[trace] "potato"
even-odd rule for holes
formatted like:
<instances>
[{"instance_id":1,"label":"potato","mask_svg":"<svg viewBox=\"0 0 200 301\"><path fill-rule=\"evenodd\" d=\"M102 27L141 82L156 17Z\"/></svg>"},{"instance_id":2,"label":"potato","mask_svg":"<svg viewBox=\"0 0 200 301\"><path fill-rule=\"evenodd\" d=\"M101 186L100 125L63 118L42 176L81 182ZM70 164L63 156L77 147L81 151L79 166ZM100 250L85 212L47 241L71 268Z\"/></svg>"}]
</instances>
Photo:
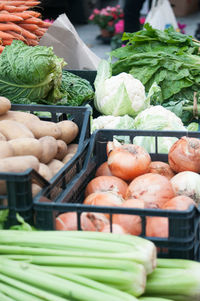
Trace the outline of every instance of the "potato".
<instances>
[{"instance_id":1,"label":"potato","mask_svg":"<svg viewBox=\"0 0 200 301\"><path fill-rule=\"evenodd\" d=\"M38 117L35 115L30 113L18 111L10 111L10 109L7 113L1 116L0 115L0 120L11 120L19 122L27 126L31 122L36 121L40 121L39 117Z\"/></svg>"},{"instance_id":2,"label":"potato","mask_svg":"<svg viewBox=\"0 0 200 301\"><path fill-rule=\"evenodd\" d=\"M0 122L0 132L5 136L7 140L10 140L20 138L34 138L34 136L32 132L24 125L21 123L11 120L3 120L1 121Z\"/></svg>"},{"instance_id":3,"label":"potato","mask_svg":"<svg viewBox=\"0 0 200 301\"><path fill-rule=\"evenodd\" d=\"M45 136L51 136L55 138L55 139L59 139L61 135L61 131L57 125L58 124L53 122L47 121L43 121L39 120L39 121L30 122L30 124L27 124L27 126L33 133L35 137L36 138L38 139Z\"/></svg>"},{"instance_id":4,"label":"potato","mask_svg":"<svg viewBox=\"0 0 200 301\"><path fill-rule=\"evenodd\" d=\"M33 138L17 138L19 139L14 139L7 142L13 149L14 153L14 157L15 156L31 155L36 157L39 159L41 158L43 149L42 148L42 144L37 139Z\"/></svg>"},{"instance_id":5,"label":"potato","mask_svg":"<svg viewBox=\"0 0 200 301\"><path fill-rule=\"evenodd\" d=\"M71 153L74 154L76 153L78 148L78 144L70 144L68 145L67 154Z\"/></svg>"},{"instance_id":6,"label":"potato","mask_svg":"<svg viewBox=\"0 0 200 301\"><path fill-rule=\"evenodd\" d=\"M10 111L11 105L11 104L10 100L4 97L0 97L0 115L1 115L5 114L9 109Z\"/></svg>"},{"instance_id":7,"label":"potato","mask_svg":"<svg viewBox=\"0 0 200 301\"><path fill-rule=\"evenodd\" d=\"M48 166L51 171L53 175L53 176L57 174L62 167L64 167L64 164L60 161L56 159L53 159L48 165Z\"/></svg>"},{"instance_id":8,"label":"potato","mask_svg":"<svg viewBox=\"0 0 200 301\"><path fill-rule=\"evenodd\" d=\"M3 172L9 172L7 173L14 172L18 173L22 172L25 172L28 168L32 168L36 170L37 172L39 169L39 162L37 158L33 156L13 156L11 157L0 159L0 173ZM0 183L0 194L6 194L6 184L4 180L1 180Z\"/></svg>"},{"instance_id":9,"label":"potato","mask_svg":"<svg viewBox=\"0 0 200 301\"><path fill-rule=\"evenodd\" d=\"M34 197L39 193L42 188L43 187L41 187L37 184L33 183L32 186L32 197Z\"/></svg>"},{"instance_id":10,"label":"potato","mask_svg":"<svg viewBox=\"0 0 200 301\"><path fill-rule=\"evenodd\" d=\"M63 161L62 160L65 156L67 154L68 150L67 144L62 140L57 140L57 142L58 148L57 153L55 157L55 159L59 160Z\"/></svg>"},{"instance_id":11,"label":"potato","mask_svg":"<svg viewBox=\"0 0 200 301\"><path fill-rule=\"evenodd\" d=\"M50 169L46 164L41 163L40 162L39 167L38 173L44 178L48 181L53 177L53 175Z\"/></svg>"},{"instance_id":12,"label":"potato","mask_svg":"<svg viewBox=\"0 0 200 301\"><path fill-rule=\"evenodd\" d=\"M2 134L0 132L0 141L7 141L6 137Z\"/></svg>"},{"instance_id":13,"label":"potato","mask_svg":"<svg viewBox=\"0 0 200 301\"><path fill-rule=\"evenodd\" d=\"M57 151L58 147L57 142L55 138L50 136L46 136L39 139L40 144L41 142L42 148L42 156L40 158L40 162L43 163L47 164L48 163L53 159L54 159L57 153Z\"/></svg>"},{"instance_id":14,"label":"potato","mask_svg":"<svg viewBox=\"0 0 200 301\"><path fill-rule=\"evenodd\" d=\"M11 145L8 145L10 144L6 141L0 141L0 159L8 157L14 156L14 151Z\"/></svg>"},{"instance_id":15,"label":"potato","mask_svg":"<svg viewBox=\"0 0 200 301\"><path fill-rule=\"evenodd\" d=\"M72 153L70 153L66 155L62 161L64 164L65 164L71 160L71 158L76 154Z\"/></svg>"},{"instance_id":16,"label":"potato","mask_svg":"<svg viewBox=\"0 0 200 301\"><path fill-rule=\"evenodd\" d=\"M63 140L67 144L71 143L77 136L79 131L79 129L77 125L73 121L67 120L63 120L65 121L58 122L57 125L61 131L61 135L59 139Z\"/></svg>"}]
</instances>

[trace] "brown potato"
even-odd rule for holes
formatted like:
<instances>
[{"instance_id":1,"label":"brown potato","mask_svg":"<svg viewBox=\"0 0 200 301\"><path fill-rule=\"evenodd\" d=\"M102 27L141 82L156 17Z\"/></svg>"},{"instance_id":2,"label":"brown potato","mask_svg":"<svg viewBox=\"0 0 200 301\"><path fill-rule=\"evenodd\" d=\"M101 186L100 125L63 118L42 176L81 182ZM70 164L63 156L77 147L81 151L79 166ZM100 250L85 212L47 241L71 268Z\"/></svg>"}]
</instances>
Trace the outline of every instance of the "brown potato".
<instances>
[{"instance_id":1,"label":"brown potato","mask_svg":"<svg viewBox=\"0 0 200 301\"><path fill-rule=\"evenodd\" d=\"M7 141L6 137L2 134L0 132L0 141Z\"/></svg>"},{"instance_id":2,"label":"brown potato","mask_svg":"<svg viewBox=\"0 0 200 301\"><path fill-rule=\"evenodd\" d=\"M71 153L74 154L76 153L78 148L78 144L72 144L72 143L68 145L68 149L67 154Z\"/></svg>"},{"instance_id":3,"label":"brown potato","mask_svg":"<svg viewBox=\"0 0 200 301\"><path fill-rule=\"evenodd\" d=\"M53 175L53 176L57 174L62 167L64 167L64 165L61 161L54 159L48 164L48 166L51 171Z\"/></svg>"},{"instance_id":4,"label":"brown potato","mask_svg":"<svg viewBox=\"0 0 200 301\"><path fill-rule=\"evenodd\" d=\"M16 173L25 172L28 168L32 168L36 170L37 172L39 169L39 162L37 158L33 156L13 156L11 157L0 159L0 173L3 172L12 172ZM0 194L6 194L6 184L4 180L1 180L0 183Z\"/></svg>"},{"instance_id":5,"label":"brown potato","mask_svg":"<svg viewBox=\"0 0 200 301\"><path fill-rule=\"evenodd\" d=\"M0 116L0 120L11 120L19 122L27 126L28 128L28 124L29 124L34 121L40 121L39 117L38 117L35 115L30 113L18 111L13 111L9 110L6 114Z\"/></svg>"},{"instance_id":6,"label":"brown potato","mask_svg":"<svg viewBox=\"0 0 200 301\"><path fill-rule=\"evenodd\" d=\"M0 141L0 159L2 159L8 157L14 156L14 151L11 145L8 145L10 144L6 141Z\"/></svg>"},{"instance_id":7,"label":"brown potato","mask_svg":"<svg viewBox=\"0 0 200 301\"><path fill-rule=\"evenodd\" d=\"M38 173L44 178L48 181L53 177L53 175L50 169L46 164L41 163L40 162L39 167Z\"/></svg>"},{"instance_id":8,"label":"brown potato","mask_svg":"<svg viewBox=\"0 0 200 301\"><path fill-rule=\"evenodd\" d=\"M27 125L27 126L33 133L35 137L36 138L38 139L45 136L51 136L55 138L55 139L59 139L61 135L61 131L57 125L58 124L53 122L47 121L42 121L38 120L40 121L31 122L28 124Z\"/></svg>"},{"instance_id":9,"label":"brown potato","mask_svg":"<svg viewBox=\"0 0 200 301\"><path fill-rule=\"evenodd\" d=\"M57 153L55 157L55 159L63 161L61 160L64 158L68 151L68 147L66 143L62 140L57 140L57 142L58 148Z\"/></svg>"},{"instance_id":10,"label":"brown potato","mask_svg":"<svg viewBox=\"0 0 200 301\"><path fill-rule=\"evenodd\" d=\"M63 120L65 121L58 122L57 125L61 131L61 134L60 139L64 141L65 141L66 144L68 144L70 143L77 137L79 130L78 126L73 121L67 120Z\"/></svg>"},{"instance_id":11,"label":"brown potato","mask_svg":"<svg viewBox=\"0 0 200 301\"><path fill-rule=\"evenodd\" d=\"M5 136L7 140L10 140L20 138L34 138L34 136L32 132L23 124L12 120L4 120L0 121L0 132Z\"/></svg>"},{"instance_id":12,"label":"brown potato","mask_svg":"<svg viewBox=\"0 0 200 301\"><path fill-rule=\"evenodd\" d=\"M50 136L46 136L39 139L40 144L41 142L42 148L42 156L40 158L40 162L43 163L47 164L48 163L53 159L54 159L57 153L58 147L57 142L55 138Z\"/></svg>"},{"instance_id":13,"label":"brown potato","mask_svg":"<svg viewBox=\"0 0 200 301\"><path fill-rule=\"evenodd\" d=\"M62 161L64 164L65 164L70 161L75 154L74 153L70 153L66 155Z\"/></svg>"},{"instance_id":14,"label":"brown potato","mask_svg":"<svg viewBox=\"0 0 200 301\"><path fill-rule=\"evenodd\" d=\"M0 115L1 115L5 114L9 109L10 111L11 105L11 104L10 100L5 97L0 97Z\"/></svg>"},{"instance_id":15,"label":"brown potato","mask_svg":"<svg viewBox=\"0 0 200 301\"><path fill-rule=\"evenodd\" d=\"M36 157L39 159L41 158L43 150L42 148L42 144L37 139L33 138L17 138L19 139L14 139L7 142L12 148L14 152L14 156L15 156L31 155Z\"/></svg>"}]
</instances>

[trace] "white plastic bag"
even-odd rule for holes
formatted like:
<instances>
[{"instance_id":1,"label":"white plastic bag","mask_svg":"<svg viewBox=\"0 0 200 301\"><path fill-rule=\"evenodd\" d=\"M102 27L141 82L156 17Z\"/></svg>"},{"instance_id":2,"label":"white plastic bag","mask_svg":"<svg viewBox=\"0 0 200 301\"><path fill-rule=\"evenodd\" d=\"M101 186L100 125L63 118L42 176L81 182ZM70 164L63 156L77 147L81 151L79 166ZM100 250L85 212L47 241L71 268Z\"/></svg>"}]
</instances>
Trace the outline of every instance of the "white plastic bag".
<instances>
[{"instance_id":1,"label":"white plastic bag","mask_svg":"<svg viewBox=\"0 0 200 301\"><path fill-rule=\"evenodd\" d=\"M178 26L175 15L169 1L167 0L153 0L152 3L151 8L146 18L145 23L149 23L153 28L163 30L169 27L169 26L173 26L174 30L178 29Z\"/></svg>"}]
</instances>

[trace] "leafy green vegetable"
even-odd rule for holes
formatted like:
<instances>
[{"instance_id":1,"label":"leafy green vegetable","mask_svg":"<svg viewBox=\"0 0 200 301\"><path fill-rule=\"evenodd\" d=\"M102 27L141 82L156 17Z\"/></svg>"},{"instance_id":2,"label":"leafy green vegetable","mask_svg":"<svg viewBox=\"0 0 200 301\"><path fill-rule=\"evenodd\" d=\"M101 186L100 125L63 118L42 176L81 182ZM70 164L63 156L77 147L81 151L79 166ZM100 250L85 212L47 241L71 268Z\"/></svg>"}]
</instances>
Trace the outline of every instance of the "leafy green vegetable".
<instances>
[{"instance_id":1,"label":"leafy green vegetable","mask_svg":"<svg viewBox=\"0 0 200 301\"><path fill-rule=\"evenodd\" d=\"M40 99L47 99L54 102L65 96L63 92L60 89L62 78L62 69L65 64L64 60L55 55L51 47L40 46L30 47L20 41L14 40L12 44L5 49L0 57L0 95L9 98L13 103L36 102Z\"/></svg>"},{"instance_id":2,"label":"leafy green vegetable","mask_svg":"<svg viewBox=\"0 0 200 301\"><path fill-rule=\"evenodd\" d=\"M9 211L10 210L6 209L4 210L0 210L0 229L4 229L4 227L8 217Z\"/></svg>"},{"instance_id":3,"label":"leafy green vegetable","mask_svg":"<svg viewBox=\"0 0 200 301\"><path fill-rule=\"evenodd\" d=\"M197 109L194 117L193 103L194 93L200 91L200 63L199 48L200 44L191 37L177 32L171 27L163 31L152 28L149 24L145 24L144 29L135 33L124 33L122 39L128 41L127 45L114 50L110 53L110 57L116 59L112 64L112 74L116 75L122 72L128 72L141 81L145 87L145 91L148 93L153 85L158 85L161 90L151 104L157 105L161 104L165 107L171 110L181 118L186 125L195 117L199 119L200 113L200 108L198 110L198 105L200 106L200 100L197 96Z\"/></svg>"},{"instance_id":4,"label":"leafy green vegetable","mask_svg":"<svg viewBox=\"0 0 200 301\"><path fill-rule=\"evenodd\" d=\"M62 78L61 91L63 91L63 93L68 93L67 102L68 105L75 106L79 106L83 104L83 102L91 100L94 96L94 90L89 81L66 70L63 70L62 74Z\"/></svg>"}]
</instances>

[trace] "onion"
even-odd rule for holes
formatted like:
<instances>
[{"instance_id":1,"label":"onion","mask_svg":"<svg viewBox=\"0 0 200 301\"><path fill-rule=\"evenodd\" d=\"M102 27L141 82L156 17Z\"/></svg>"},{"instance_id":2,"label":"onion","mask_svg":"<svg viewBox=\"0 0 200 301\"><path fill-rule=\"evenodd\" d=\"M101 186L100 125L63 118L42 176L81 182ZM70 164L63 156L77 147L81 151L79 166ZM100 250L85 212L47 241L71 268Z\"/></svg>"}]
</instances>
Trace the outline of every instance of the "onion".
<instances>
[{"instance_id":1,"label":"onion","mask_svg":"<svg viewBox=\"0 0 200 301\"><path fill-rule=\"evenodd\" d=\"M82 230L87 231L101 231L105 226L109 224L109 220L106 218L104 214L98 213L84 213L86 212L82 213L80 217L81 221L81 226ZM77 216L76 212L69 212L61 214L56 218L56 230L64 230L73 231L78 230L77 217Z\"/></svg>"},{"instance_id":2,"label":"onion","mask_svg":"<svg viewBox=\"0 0 200 301\"><path fill-rule=\"evenodd\" d=\"M136 177L145 173L148 172L149 166L151 162L151 158L147 151L143 148L137 145L131 144L125 144L120 147L117 147L112 150L108 155L108 165L113 175L118 177L124 180L130 181Z\"/></svg>"},{"instance_id":3,"label":"onion","mask_svg":"<svg viewBox=\"0 0 200 301\"><path fill-rule=\"evenodd\" d=\"M108 140L106 149L107 157L108 155L113 149L117 147L121 147L122 144L117 140L115 139L112 140L114 141L109 141Z\"/></svg>"},{"instance_id":4,"label":"onion","mask_svg":"<svg viewBox=\"0 0 200 301\"><path fill-rule=\"evenodd\" d=\"M163 205L162 209L175 210L187 210L191 205L196 206L196 204L193 200L192 198L182 195L180 195L173 198L167 202Z\"/></svg>"},{"instance_id":5,"label":"onion","mask_svg":"<svg viewBox=\"0 0 200 301\"><path fill-rule=\"evenodd\" d=\"M89 194L96 192L100 192L113 191L122 196L123 197L125 197L128 186L128 185L126 182L119 178L114 176L100 176L91 180L86 187L85 194L86 198Z\"/></svg>"},{"instance_id":6,"label":"onion","mask_svg":"<svg viewBox=\"0 0 200 301\"><path fill-rule=\"evenodd\" d=\"M149 168L149 173L156 173L164 176L168 178L169 179L171 179L175 174L168 164L164 162L158 161L154 161L150 163Z\"/></svg>"},{"instance_id":7,"label":"onion","mask_svg":"<svg viewBox=\"0 0 200 301\"><path fill-rule=\"evenodd\" d=\"M124 228L117 224L112 224L112 229L112 233L120 234L124 234L128 233L124 230ZM110 225L105 225L101 231L102 232L109 233L111 232L110 229Z\"/></svg>"},{"instance_id":8,"label":"onion","mask_svg":"<svg viewBox=\"0 0 200 301\"><path fill-rule=\"evenodd\" d=\"M107 161L103 163L98 167L98 169L96 171L95 177L102 176L112 176L112 174L109 168Z\"/></svg>"},{"instance_id":9,"label":"onion","mask_svg":"<svg viewBox=\"0 0 200 301\"><path fill-rule=\"evenodd\" d=\"M168 161L170 166L175 172L190 171L200 173L200 140L196 138L186 137L184 136L175 142L170 149L168 156Z\"/></svg>"},{"instance_id":10,"label":"onion","mask_svg":"<svg viewBox=\"0 0 200 301\"><path fill-rule=\"evenodd\" d=\"M108 206L115 207L121 205L124 200L116 193L112 192L97 192L91 194L86 197L83 203L86 205L103 206ZM109 218L109 214L105 214L106 217Z\"/></svg>"},{"instance_id":11,"label":"onion","mask_svg":"<svg viewBox=\"0 0 200 301\"><path fill-rule=\"evenodd\" d=\"M140 216L131 214L132 215L122 214L114 214L113 217L113 223L122 226L125 231L130 234L135 235L140 235L142 232L142 220ZM145 205L144 201L136 199L128 199L130 200L126 200L120 207L127 208L139 208L144 209Z\"/></svg>"},{"instance_id":12,"label":"onion","mask_svg":"<svg viewBox=\"0 0 200 301\"><path fill-rule=\"evenodd\" d=\"M177 174L170 180L175 195L183 195L187 196L191 198L198 204L200 204L200 175L197 173L190 171L185 171Z\"/></svg>"},{"instance_id":13,"label":"onion","mask_svg":"<svg viewBox=\"0 0 200 301\"><path fill-rule=\"evenodd\" d=\"M126 199L132 197L138 199L142 199L145 203L145 207L150 208L161 208L164 204L166 202L175 196L170 181L164 176L158 174L152 173L147 173L147 174L139 176L130 183L128 187Z\"/></svg>"},{"instance_id":14,"label":"onion","mask_svg":"<svg viewBox=\"0 0 200 301\"><path fill-rule=\"evenodd\" d=\"M151 237L158 237L167 238L169 235L168 222L168 218L164 217L147 217L146 220L146 236Z\"/></svg>"}]
</instances>

